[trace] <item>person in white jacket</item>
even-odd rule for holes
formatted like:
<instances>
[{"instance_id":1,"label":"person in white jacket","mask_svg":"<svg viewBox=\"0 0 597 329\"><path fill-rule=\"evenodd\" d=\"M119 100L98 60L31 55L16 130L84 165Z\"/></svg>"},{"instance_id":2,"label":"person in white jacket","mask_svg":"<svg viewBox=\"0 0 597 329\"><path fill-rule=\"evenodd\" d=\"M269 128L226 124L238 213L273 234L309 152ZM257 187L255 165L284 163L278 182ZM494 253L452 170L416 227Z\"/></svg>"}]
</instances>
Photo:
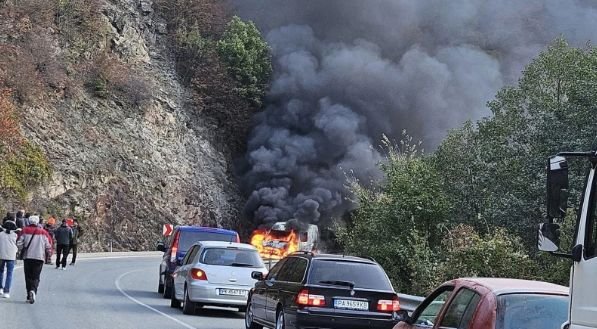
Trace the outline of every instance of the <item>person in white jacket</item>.
<instances>
[{"instance_id":1,"label":"person in white jacket","mask_svg":"<svg viewBox=\"0 0 597 329\"><path fill-rule=\"evenodd\" d=\"M24 228L21 235L17 241L17 245L23 256L25 280L27 295L27 300L31 305L35 302L41 274L46 257L46 253L51 253L50 235L43 229L38 227L39 221L39 216L31 216L29 219L29 225Z\"/></svg>"},{"instance_id":2,"label":"person in white jacket","mask_svg":"<svg viewBox=\"0 0 597 329\"><path fill-rule=\"evenodd\" d=\"M10 298L10 288L11 288L13 272L15 265L17 250L17 224L12 220L8 220L3 223L0 235L0 297L6 298ZM6 267L6 278L4 282L4 271Z\"/></svg>"}]
</instances>

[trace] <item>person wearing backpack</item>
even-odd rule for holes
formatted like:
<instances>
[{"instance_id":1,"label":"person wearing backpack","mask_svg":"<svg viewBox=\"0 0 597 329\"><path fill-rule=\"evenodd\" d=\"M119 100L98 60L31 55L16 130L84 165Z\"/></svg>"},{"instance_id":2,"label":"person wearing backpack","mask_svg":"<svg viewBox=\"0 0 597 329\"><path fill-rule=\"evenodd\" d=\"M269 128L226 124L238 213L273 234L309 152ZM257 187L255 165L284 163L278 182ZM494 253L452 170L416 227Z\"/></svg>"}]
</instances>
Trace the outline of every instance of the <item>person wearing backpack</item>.
<instances>
[{"instance_id":1,"label":"person wearing backpack","mask_svg":"<svg viewBox=\"0 0 597 329\"><path fill-rule=\"evenodd\" d=\"M64 219L61 225L54 233L57 246L56 249L56 269L59 269L62 265L62 270L66 270L67 258L69 253L70 245L71 241L73 237L73 232L71 228L67 225L67 221L68 220ZM62 255L62 260L60 259Z\"/></svg>"},{"instance_id":2,"label":"person wearing backpack","mask_svg":"<svg viewBox=\"0 0 597 329\"><path fill-rule=\"evenodd\" d=\"M27 300L31 305L35 302L46 253L51 253L51 245L49 239L49 235L42 229L38 227L39 221L39 216L29 216L29 225L23 229L22 233L17 242L17 246L20 252L20 258L23 259L24 267L25 281L27 293Z\"/></svg>"},{"instance_id":3,"label":"person wearing backpack","mask_svg":"<svg viewBox=\"0 0 597 329\"><path fill-rule=\"evenodd\" d=\"M0 297L8 299L10 296L10 291L12 280L13 272L16 260L16 255L18 250L17 245L17 227L14 221L14 213L12 217L5 221L0 229ZM4 270L6 267L6 279L4 282Z\"/></svg>"}]
</instances>

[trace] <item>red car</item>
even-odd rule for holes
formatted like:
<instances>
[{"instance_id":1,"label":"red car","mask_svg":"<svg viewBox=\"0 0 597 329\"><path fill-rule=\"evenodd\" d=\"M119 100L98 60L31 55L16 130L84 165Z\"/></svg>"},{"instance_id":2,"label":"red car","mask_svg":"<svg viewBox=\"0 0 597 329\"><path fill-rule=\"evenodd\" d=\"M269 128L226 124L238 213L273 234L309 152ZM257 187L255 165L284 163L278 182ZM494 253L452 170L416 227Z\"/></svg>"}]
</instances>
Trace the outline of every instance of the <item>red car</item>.
<instances>
[{"instance_id":1,"label":"red car","mask_svg":"<svg viewBox=\"0 0 597 329\"><path fill-rule=\"evenodd\" d=\"M427 297L419 307L409 316L403 311L400 315L402 319L393 329L414 329L419 328L432 329L560 329L562 324L567 321L569 288L544 282L509 279L487 278L467 278L453 280L445 283Z\"/></svg>"}]
</instances>

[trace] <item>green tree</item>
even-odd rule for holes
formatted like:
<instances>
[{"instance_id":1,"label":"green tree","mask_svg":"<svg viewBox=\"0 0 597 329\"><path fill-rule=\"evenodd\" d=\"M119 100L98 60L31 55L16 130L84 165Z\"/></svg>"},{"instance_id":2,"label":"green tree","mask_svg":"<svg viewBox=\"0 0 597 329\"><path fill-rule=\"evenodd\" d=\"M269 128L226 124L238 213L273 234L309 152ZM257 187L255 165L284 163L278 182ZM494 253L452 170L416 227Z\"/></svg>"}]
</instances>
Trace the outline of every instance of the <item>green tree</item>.
<instances>
[{"instance_id":1,"label":"green tree","mask_svg":"<svg viewBox=\"0 0 597 329\"><path fill-rule=\"evenodd\" d=\"M420 293L426 291L435 284L434 277L434 261L433 246L439 245L441 240L441 232L446 223L448 202L443 190L442 181L429 158L420 155L411 148L407 147L403 152L391 148L386 162L381 165L387 179L379 189L368 189L357 183L352 184L352 191L360 207L353 214L349 225L337 230L338 239L347 252L354 254L373 257L386 269L396 288L403 292Z\"/></svg>"},{"instance_id":2,"label":"green tree","mask_svg":"<svg viewBox=\"0 0 597 329\"><path fill-rule=\"evenodd\" d=\"M455 206L453 216L459 222L463 222L480 229L496 226L505 227L522 237L529 250L534 248L534 226L544 219L545 189L545 165L547 156L563 150L584 150L593 149L597 128L591 120L597 101L597 72L593 69L597 63L597 51L593 48L580 49L569 47L564 40L558 39L534 60L524 71L518 85L503 88L489 104L493 116L452 132L436 152L436 163L446 180L452 182L449 193ZM579 164L572 176L573 186L580 187L585 166ZM577 189L572 192L574 203L579 193Z\"/></svg>"},{"instance_id":3,"label":"green tree","mask_svg":"<svg viewBox=\"0 0 597 329\"><path fill-rule=\"evenodd\" d=\"M260 104L265 94L272 71L270 48L253 22L246 22L235 15L229 24L221 39L217 44L218 51L222 59L227 66L229 72L232 76L239 84L238 91L240 94L256 104Z\"/></svg>"}]
</instances>

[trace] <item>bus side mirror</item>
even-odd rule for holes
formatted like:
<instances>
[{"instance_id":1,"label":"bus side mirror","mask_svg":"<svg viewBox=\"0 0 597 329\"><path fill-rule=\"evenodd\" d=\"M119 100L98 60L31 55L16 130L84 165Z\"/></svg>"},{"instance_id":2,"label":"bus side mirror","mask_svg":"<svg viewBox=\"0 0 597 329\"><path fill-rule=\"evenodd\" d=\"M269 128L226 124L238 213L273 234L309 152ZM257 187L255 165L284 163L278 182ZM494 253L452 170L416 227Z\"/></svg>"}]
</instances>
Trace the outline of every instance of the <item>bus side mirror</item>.
<instances>
[{"instance_id":1,"label":"bus side mirror","mask_svg":"<svg viewBox=\"0 0 597 329\"><path fill-rule=\"evenodd\" d=\"M568 165L566 159L560 156L554 156L549 159L547 174L547 213L549 218L563 218L565 215L567 210L568 190L569 186L568 177Z\"/></svg>"},{"instance_id":2,"label":"bus side mirror","mask_svg":"<svg viewBox=\"0 0 597 329\"><path fill-rule=\"evenodd\" d=\"M553 223L544 223L539 225L538 238L538 248L540 251L551 252L555 252L559 250L560 240L560 225Z\"/></svg>"}]
</instances>

